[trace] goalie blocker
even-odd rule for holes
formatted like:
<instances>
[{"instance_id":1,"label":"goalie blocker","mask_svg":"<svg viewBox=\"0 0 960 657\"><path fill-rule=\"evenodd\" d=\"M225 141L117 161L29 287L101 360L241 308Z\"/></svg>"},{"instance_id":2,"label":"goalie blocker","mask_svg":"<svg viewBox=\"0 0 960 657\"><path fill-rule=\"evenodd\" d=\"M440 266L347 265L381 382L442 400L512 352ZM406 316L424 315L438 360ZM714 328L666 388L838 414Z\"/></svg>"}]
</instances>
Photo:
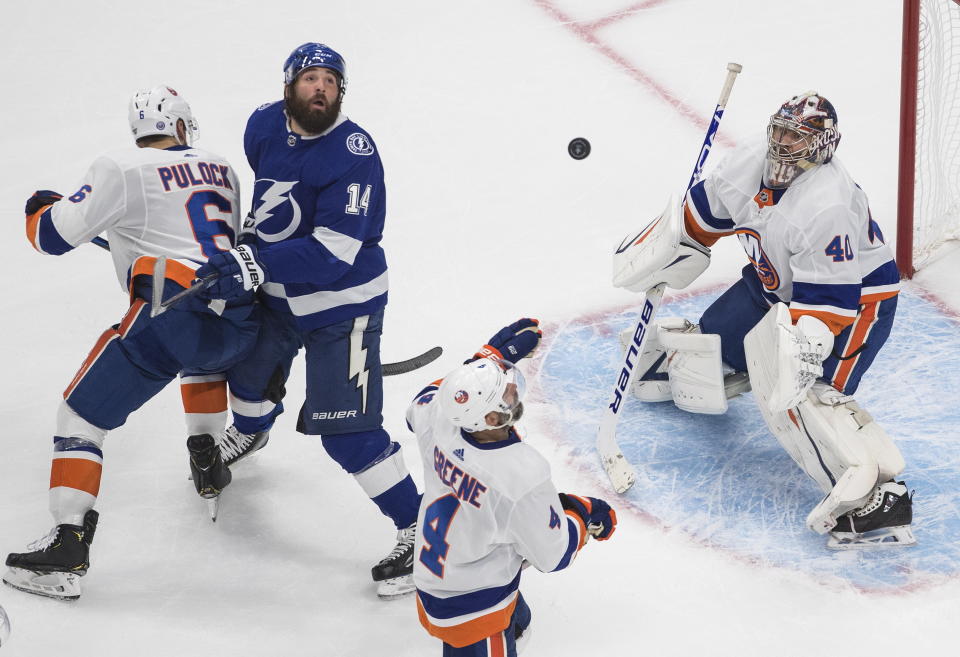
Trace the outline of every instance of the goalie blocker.
<instances>
[{"instance_id":1,"label":"goalie blocker","mask_svg":"<svg viewBox=\"0 0 960 657\"><path fill-rule=\"evenodd\" d=\"M655 322L637 364L639 378L632 387L634 394L643 401L666 401L672 399L679 408L694 413L721 414L727 411L727 400L749 388L745 375L737 374L722 364L719 335L700 333L700 328L680 318L665 318ZM630 235L622 241L613 258L613 285L637 292L644 292L654 285L664 283L672 289L684 289L705 271L710 262L710 249L688 236L683 227L682 201L674 195L660 216L636 234ZM621 337L622 344L628 349L633 337L629 328Z\"/></svg>"}]
</instances>

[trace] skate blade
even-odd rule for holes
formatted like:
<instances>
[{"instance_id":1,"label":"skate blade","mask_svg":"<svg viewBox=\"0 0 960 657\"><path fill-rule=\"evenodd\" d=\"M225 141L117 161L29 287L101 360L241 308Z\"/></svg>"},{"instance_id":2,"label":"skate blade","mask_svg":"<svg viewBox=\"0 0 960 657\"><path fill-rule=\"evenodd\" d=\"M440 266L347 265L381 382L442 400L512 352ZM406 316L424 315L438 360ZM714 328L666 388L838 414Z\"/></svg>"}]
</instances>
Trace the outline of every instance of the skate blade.
<instances>
[{"instance_id":1,"label":"skate blade","mask_svg":"<svg viewBox=\"0 0 960 657\"><path fill-rule=\"evenodd\" d=\"M210 516L212 522L216 522L219 510L219 495L212 497L204 497L207 507L208 512Z\"/></svg>"},{"instance_id":2,"label":"skate blade","mask_svg":"<svg viewBox=\"0 0 960 657\"><path fill-rule=\"evenodd\" d=\"M82 592L78 575L73 573L52 572L48 573L39 573L11 566L3 576L3 582L13 588L24 592L60 600L72 601L78 599Z\"/></svg>"},{"instance_id":3,"label":"skate blade","mask_svg":"<svg viewBox=\"0 0 960 657\"><path fill-rule=\"evenodd\" d=\"M831 532L827 544L827 548L835 550L870 550L908 547L916 544L916 540L909 525L892 527L872 531L861 534L846 532Z\"/></svg>"},{"instance_id":4,"label":"skate blade","mask_svg":"<svg viewBox=\"0 0 960 657\"><path fill-rule=\"evenodd\" d=\"M388 579L378 582L377 593L379 599L386 600L392 600L401 598L415 592L416 588L413 582L412 574Z\"/></svg>"}]
</instances>

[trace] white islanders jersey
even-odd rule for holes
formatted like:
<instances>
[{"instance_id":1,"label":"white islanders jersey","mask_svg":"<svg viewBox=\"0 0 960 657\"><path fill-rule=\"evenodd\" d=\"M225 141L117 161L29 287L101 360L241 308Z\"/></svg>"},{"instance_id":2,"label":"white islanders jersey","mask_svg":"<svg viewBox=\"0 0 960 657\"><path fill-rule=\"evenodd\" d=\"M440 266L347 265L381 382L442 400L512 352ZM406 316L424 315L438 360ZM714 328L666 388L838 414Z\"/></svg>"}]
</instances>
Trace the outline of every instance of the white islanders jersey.
<instances>
[{"instance_id":1,"label":"white islanders jersey","mask_svg":"<svg viewBox=\"0 0 960 657\"><path fill-rule=\"evenodd\" d=\"M74 193L28 217L27 236L38 252L59 255L106 232L118 279L124 290L134 275L151 272L156 256L166 255L170 260L167 266L167 277L186 287L190 285L196 268L214 254L231 248L240 226L238 180L228 162L218 155L191 147L180 146L166 149L132 147L106 154L96 159L78 185Z\"/></svg>"},{"instance_id":2,"label":"white islanders jersey","mask_svg":"<svg viewBox=\"0 0 960 657\"><path fill-rule=\"evenodd\" d=\"M861 304L897 296L899 289L899 275L891 252L870 212L866 195L836 158L803 173L787 189L775 190L764 187L762 176L766 150L764 146L740 147L729 155L714 172L688 191L685 204L685 222L687 234L709 247L721 236L736 234L758 276L766 303L771 304L781 301L789 305L794 321L801 315L810 314L821 320L836 334L854 322Z\"/></svg>"},{"instance_id":3,"label":"white islanders jersey","mask_svg":"<svg viewBox=\"0 0 960 657\"><path fill-rule=\"evenodd\" d=\"M420 508L414 558L414 581L418 590L418 611L421 622L429 633L456 647L470 645L507 628L516 603L521 570L524 560L545 573L568 567L585 540L587 530L575 515L566 515L550 476L549 464L536 450L521 441L514 431L506 441L480 444L440 415L439 402L433 402L439 381L422 391L407 410L407 424L417 435L425 469L423 501Z\"/></svg>"}]
</instances>

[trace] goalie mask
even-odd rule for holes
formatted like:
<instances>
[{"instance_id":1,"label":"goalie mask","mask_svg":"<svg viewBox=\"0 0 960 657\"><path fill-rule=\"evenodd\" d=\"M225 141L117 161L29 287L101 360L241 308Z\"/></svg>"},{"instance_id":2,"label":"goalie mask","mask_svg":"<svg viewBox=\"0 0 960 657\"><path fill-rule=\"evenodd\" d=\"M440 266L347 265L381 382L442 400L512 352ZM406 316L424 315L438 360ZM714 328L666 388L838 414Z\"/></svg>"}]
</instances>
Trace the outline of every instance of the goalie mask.
<instances>
[{"instance_id":1,"label":"goalie mask","mask_svg":"<svg viewBox=\"0 0 960 657\"><path fill-rule=\"evenodd\" d=\"M767 155L764 170L764 184L773 189L787 188L801 173L818 165L827 163L832 158L841 136L837 126L837 114L831 102L812 90L789 99L770 119L767 130Z\"/></svg>"},{"instance_id":2,"label":"goalie mask","mask_svg":"<svg viewBox=\"0 0 960 657\"><path fill-rule=\"evenodd\" d=\"M521 372L511 362L492 358L481 358L458 368L445 377L438 391L442 414L455 425L469 432L504 428L512 425L519 420L523 412L522 400L525 393L525 380ZM486 417L490 412L497 413L498 420L496 425L488 424Z\"/></svg>"},{"instance_id":3,"label":"goalie mask","mask_svg":"<svg viewBox=\"0 0 960 657\"><path fill-rule=\"evenodd\" d=\"M135 140L148 136L163 135L178 138L177 127L178 120L183 120L186 134L186 145L191 145L197 140L198 126L192 114L189 104L172 88L161 85L149 90L138 91L131 100L129 111L129 122Z\"/></svg>"}]
</instances>

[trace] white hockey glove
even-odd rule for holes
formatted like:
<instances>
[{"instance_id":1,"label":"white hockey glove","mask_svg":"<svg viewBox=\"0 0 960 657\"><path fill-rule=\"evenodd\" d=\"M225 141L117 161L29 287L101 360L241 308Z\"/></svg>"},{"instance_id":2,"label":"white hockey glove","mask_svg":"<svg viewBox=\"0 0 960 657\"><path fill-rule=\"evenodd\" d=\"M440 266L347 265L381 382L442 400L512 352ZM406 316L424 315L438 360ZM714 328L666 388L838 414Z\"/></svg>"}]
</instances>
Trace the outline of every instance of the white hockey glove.
<instances>
[{"instance_id":1,"label":"white hockey glove","mask_svg":"<svg viewBox=\"0 0 960 657\"><path fill-rule=\"evenodd\" d=\"M683 229L682 199L674 195L661 215L639 232L632 233L623 239L613 255L613 285L641 293L660 283L665 283L672 289L683 289L695 280L709 265L710 249L688 237Z\"/></svg>"},{"instance_id":2,"label":"white hockey glove","mask_svg":"<svg viewBox=\"0 0 960 657\"><path fill-rule=\"evenodd\" d=\"M769 402L771 410L782 411L792 408L806 398L807 392L818 378L823 375L823 362L831 353L835 336L821 320L809 315L802 315L794 326L787 305L779 303L776 306L777 334L776 355L777 365L777 382Z\"/></svg>"}]
</instances>

